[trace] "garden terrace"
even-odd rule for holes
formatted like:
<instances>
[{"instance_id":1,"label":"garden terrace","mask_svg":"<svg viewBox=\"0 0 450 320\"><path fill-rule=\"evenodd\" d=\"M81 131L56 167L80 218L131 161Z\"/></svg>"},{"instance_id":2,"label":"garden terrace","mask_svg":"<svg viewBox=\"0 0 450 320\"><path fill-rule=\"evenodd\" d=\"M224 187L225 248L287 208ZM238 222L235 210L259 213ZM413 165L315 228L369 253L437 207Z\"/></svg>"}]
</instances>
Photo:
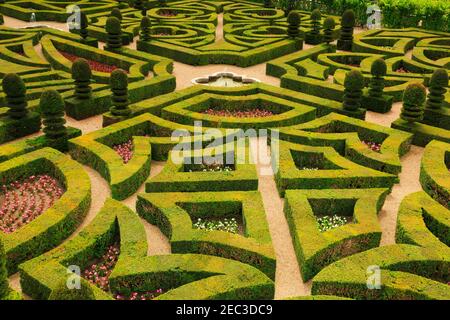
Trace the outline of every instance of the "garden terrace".
<instances>
[{"instance_id":1,"label":"garden terrace","mask_svg":"<svg viewBox=\"0 0 450 320\"><path fill-rule=\"evenodd\" d=\"M409 6L394 0L382 0L383 28L365 28L367 1L352 1L355 17L354 28L348 1L313 1L322 12L319 18L310 1L301 0L289 14L281 1L243 0L224 1L208 0L126 1L100 0L72 2L83 11L79 29L68 29L67 2L34 0L0 2L0 225L0 300L19 299L52 300L68 299L107 300L293 300L450 299L450 95L448 79L450 72L449 1L408 1ZM367 287L368 266L379 266L382 284L377 291ZM82 290L68 290L66 284L72 266L80 267Z\"/></svg>"}]
</instances>

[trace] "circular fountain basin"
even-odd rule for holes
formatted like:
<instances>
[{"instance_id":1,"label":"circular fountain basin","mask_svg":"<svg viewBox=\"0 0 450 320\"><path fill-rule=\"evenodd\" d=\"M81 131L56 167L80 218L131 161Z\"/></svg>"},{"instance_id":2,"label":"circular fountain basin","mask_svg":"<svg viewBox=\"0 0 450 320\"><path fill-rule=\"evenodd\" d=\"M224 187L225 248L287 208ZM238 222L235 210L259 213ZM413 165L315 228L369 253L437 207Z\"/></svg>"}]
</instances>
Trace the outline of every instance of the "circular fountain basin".
<instances>
[{"instance_id":1,"label":"circular fountain basin","mask_svg":"<svg viewBox=\"0 0 450 320\"><path fill-rule=\"evenodd\" d=\"M212 86L223 87L237 87L254 83L260 81L254 78L245 77L231 72L219 72L208 76L195 78L191 81L195 84L199 84Z\"/></svg>"}]
</instances>

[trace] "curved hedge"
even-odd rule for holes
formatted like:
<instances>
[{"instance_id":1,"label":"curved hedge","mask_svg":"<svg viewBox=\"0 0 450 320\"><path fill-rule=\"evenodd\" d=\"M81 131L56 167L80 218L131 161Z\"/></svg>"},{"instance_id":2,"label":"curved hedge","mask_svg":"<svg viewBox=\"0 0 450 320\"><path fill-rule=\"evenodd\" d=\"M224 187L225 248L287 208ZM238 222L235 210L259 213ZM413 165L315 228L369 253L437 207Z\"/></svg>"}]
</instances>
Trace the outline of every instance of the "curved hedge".
<instances>
[{"instance_id":1,"label":"curved hedge","mask_svg":"<svg viewBox=\"0 0 450 320\"><path fill-rule=\"evenodd\" d=\"M0 164L0 180L6 183L39 174L50 174L63 184L66 193L50 208L38 217L11 234L0 234L8 257L7 266L9 274L15 273L19 264L48 250L58 245L72 233L82 221L90 207L91 195L91 188L90 179L80 165L63 154L53 149L44 148L4 162Z\"/></svg>"}]
</instances>

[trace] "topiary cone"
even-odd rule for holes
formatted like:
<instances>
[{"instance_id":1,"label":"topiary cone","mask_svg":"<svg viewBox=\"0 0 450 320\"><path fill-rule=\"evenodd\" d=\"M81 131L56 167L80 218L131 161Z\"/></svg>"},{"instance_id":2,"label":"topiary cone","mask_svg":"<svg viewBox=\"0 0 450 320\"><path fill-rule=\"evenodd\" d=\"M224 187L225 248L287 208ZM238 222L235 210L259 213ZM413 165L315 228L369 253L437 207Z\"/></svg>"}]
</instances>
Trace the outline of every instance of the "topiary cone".
<instances>
[{"instance_id":1,"label":"topiary cone","mask_svg":"<svg viewBox=\"0 0 450 320\"><path fill-rule=\"evenodd\" d=\"M448 73L446 69L437 69L433 74L430 80L428 98L426 102L426 109L438 110L442 107L445 99L445 95L447 91L447 88L449 80Z\"/></svg>"},{"instance_id":2,"label":"topiary cone","mask_svg":"<svg viewBox=\"0 0 450 320\"><path fill-rule=\"evenodd\" d=\"M349 9L344 12L342 16L341 23L341 29L340 38L338 41L338 49L350 51L352 49L353 37L354 28L356 23L356 19L355 14L353 10Z\"/></svg>"},{"instance_id":3,"label":"topiary cone","mask_svg":"<svg viewBox=\"0 0 450 320\"><path fill-rule=\"evenodd\" d=\"M400 118L411 123L422 120L423 116L424 109L424 105L426 98L426 88L422 84L418 83L415 83L408 85L404 92L403 99L403 107L401 111Z\"/></svg>"},{"instance_id":4,"label":"topiary cone","mask_svg":"<svg viewBox=\"0 0 450 320\"><path fill-rule=\"evenodd\" d=\"M107 37L106 48L109 49L120 49L122 45L122 39L121 24L120 20L116 17L109 16L107 20L105 25L105 29L107 33Z\"/></svg>"},{"instance_id":5,"label":"topiary cone","mask_svg":"<svg viewBox=\"0 0 450 320\"><path fill-rule=\"evenodd\" d=\"M361 103L364 85L364 78L361 72L357 70L353 70L348 72L345 79L344 84L345 89L344 90L343 105L343 109L351 112L355 112L361 107Z\"/></svg>"},{"instance_id":6,"label":"topiary cone","mask_svg":"<svg viewBox=\"0 0 450 320\"><path fill-rule=\"evenodd\" d=\"M63 137L67 135L67 131L65 125L66 121L64 118L65 103L60 94L55 90L47 90L42 93L39 106L42 115L44 128L43 130L47 138L52 139L57 139Z\"/></svg>"},{"instance_id":7,"label":"topiary cone","mask_svg":"<svg viewBox=\"0 0 450 320\"><path fill-rule=\"evenodd\" d=\"M371 72L372 76L369 83L369 96L378 98L382 97L385 84L384 77L386 75L387 71L387 66L384 60L380 58L374 61L371 66Z\"/></svg>"},{"instance_id":8,"label":"topiary cone","mask_svg":"<svg viewBox=\"0 0 450 320\"><path fill-rule=\"evenodd\" d=\"M116 69L111 73L110 82L111 89L112 93L112 106L109 111L115 116L127 116L131 114L131 110L128 106L130 102L129 103L128 96L128 76L124 71L120 69Z\"/></svg>"},{"instance_id":9,"label":"topiary cone","mask_svg":"<svg viewBox=\"0 0 450 320\"><path fill-rule=\"evenodd\" d=\"M84 100L91 98L91 92L92 90L90 85L92 73L90 67L86 59L78 58L72 65L71 71L72 73L72 77L75 81L75 97L79 99Z\"/></svg>"},{"instance_id":10,"label":"topiary cone","mask_svg":"<svg viewBox=\"0 0 450 320\"><path fill-rule=\"evenodd\" d=\"M28 113L26 97L26 87L22 79L17 74L11 73L3 77L2 84L3 90L6 96L6 104L9 109L7 113L9 117L16 120L24 118Z\"/></svg>"},{"instance_id":11,"label":"topiary cone","mask_svg":"<svg viewBox=\"0 0 450 320\"><path fill-rule=\"evenodd\" d=\"M299 25L300 27L301 18L299 13L295 11L291 11L288 15L287 17L288 27L287 32L289 37L293 38L297 38L300 34Z\"/></svg>"},{"instance_id":12,"label":"topiary cone","mask_svg":"<svg viewBox=\"0 0 450 320\"><path fill-rule=\"evenodd\" d=\"M335 20L331 17L327 17L324 22L323 24L324 34L324 41L328 44L329 44L334 41L333 34L333 30L335 29L336 23L335 25Z\"/></svg>"},{"instance_id":13,"label":"topiary cone","mask_svg":"<svg viewBox=\"0 0 450 320\"><path fill-rule=\"evenodd\" d=\"M140 25L140 40L143 41L150 41L151 39L151 21L149 17L146 16L142 18Z\"/></svg>"},{"instance_id":14,"label":"topiary cone","mask_svg":"<svg viewBox=\"0 0 450 320\"><path fill-rule=\"evenodd\" d=\"M80 35L83 41L84 41L87 39L88 35L88 29L87 31L88 25L88 19L85 13L81 11L80 14Z\"/></svg>"}]
</instances>

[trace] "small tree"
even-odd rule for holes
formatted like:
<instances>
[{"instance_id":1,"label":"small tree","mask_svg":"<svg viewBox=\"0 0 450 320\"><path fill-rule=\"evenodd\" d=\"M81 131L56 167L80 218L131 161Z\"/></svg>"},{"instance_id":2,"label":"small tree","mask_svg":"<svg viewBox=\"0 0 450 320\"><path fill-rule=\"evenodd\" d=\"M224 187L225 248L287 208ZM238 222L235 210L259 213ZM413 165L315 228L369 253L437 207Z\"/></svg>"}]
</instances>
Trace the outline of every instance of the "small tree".
<instances>
[{"instance_id":1,"label":"small tree","mask_svg":"<svg viewBox=\"0 0 450 320\"><path fill-rule=\"evenodd\" d=\"M106 49L120 49L122 45L122 39L121 24L120 20L116 17L109 16L106 22L105 29L107 33L107 36Z\"/></svg>"},{"instance_id":2,"label":"small tree","mask_svg":"<svg viewBox=\"0 0 450 320\"><path fill-rule=\"evenodd\" d=\"M11 73L6 75L3 79L2 84L3 90L6 96L6 104L9 109L7 113L10 118L18 120L24 118L28 113L26 95L26 87L22 79L17 74Z\"/></svg>"},{"instance_id":3,"label":"small tree","mask_svg":"<svg viewBox=\"0 0 450 320\"><path fill-rule=\"evenodd\" d=\"M146 16L147 14L148 6L149 8L148 0L142 0L142 7L141 12L142 16Z\"/></svg>"},{"instance_id":4,"label":"small tree","mask_svg":"<svg viewBox=\"0 0 450 320\"><path fill-rule=\"evenodd\" d=\"M445 95L447 91L447 88L449 80L448 73L446 69L436 69L432 75L429 85L429 91L428 98L426 104L427 109L435 110L439 110L443 105L445 99Z\"/></svg>"},{"instance_id":5,"label":"small tree","mask_svg":"<svg viewBox=\"0 0 450 320\"><path fill-rule=\"evenodd\" d=\"M361 72L357 70L352 70L347 73L344 82L344 91L343 104L344 110L351 112L356 112L360 108L361 104L362 97L364 85L364 78Z\"/></svg>"},{"instance_id":6,"label":"small tree","mask_svg":"<svg viewBox=\"0 0 450 320\"><path fill-rule=\"evenodd\" d=\"M342 16L341 23L341 31L340 38L338 41L338 46L337 44L338 49L350 51L352 48L353 39L353 35L354 29L356 22L355 14L353 10L349 9L344 12Z\"/></svg>"},{"instance_id":7,"label":"small tree","mask_svg":"<svg viewBox=\"0 0 450 320\"><path fill-rule=\"evenodd\" d=\"M121 12L119 8L113 8L110 14L111 17L115 17L121 21L122 21L122 16Z\"/></svg>"},{"instance_id":8,"label":"small tree","mask_svg":"<svg viewBox=\"0 0 450 320\"><path fill-rule=\"evenodd\" d=\"M82 11L80 13L80 35L82 39L83 42L86 42L88 35L88 29L87 31L88 25L88 19L86 14Z\"/></svg>"},{"instance_id":9,"label":"small tree","mask_svg":"<svg viewBox=\"0 0 450 320\"><path fill-rule=\"evenodd\" d=\"M66 136L67 133L65 125L66 121L64 118L65 103L60 94L55 90L47 90L42 93L39 106L43 118L44 132L46 137L50 139L57 139Z\"/></svg>"},{"instance_id":10,"label":"small tree","mask_svg":"<svg viewBox=\"0 0 450 320\"><path fill-rule=\"evenodd\" d=\"M426 98L426 88L422 84L418 83L414 83L409 85L404 92L403 99L403 107L401 111L400 118L411 123L422 120L423 116L424 109L424 105Z\"/></svg>"},{"instance_id":11,"label":"small tree","mask_svg":"<svg viewBox=\"0 0 450 320\"><path fill-rule=\"evenodd\" d=\"M264 7L267 8L271 8L272 6L272 1L270 0L264 0Z\"/></svg>"},{"instance_id":12,"label":"small tree","mask_svg":"<svg viewBox=\"0 0 450 320\"><path fill-rule=\"evenodd\" d=\"M10 289L9 288L8 275L6 267L6 255L2 241L0 239L0 300L8 294Z\"/></svg>"},{"instance_id":13,"label":"small tree","mask_svg":"<svg viewBox=\"0 0 450 320\"><path fill-rule=\"evenodd\" d=\"M87 281L80 277L80 287L78 290L77 288L69 289L67 286L67 280L65 279L58 283L55 289L51 293L48 300L95 300L95 296L92 289Z\"/></svg>"},{"instance_id":14,"label":"small tree","mask_svg":"<svg viewBox=\"0 0 450 320\"><path fill-rule=\"evenodd\" d=\"M319 10L315 9L316 10L313 10L310 17L311 21L311 31L306 34L305 42L309 44L317 44L321 42L322 38L320 33L322 16Z\"/></svg>"},{"instance_id":15,"label":"small tree","mask_svg":"<svg viewBox=\"0 0 450 320\"><path fill-rule=\"evenodd\" d=\"M110 79L110 85L112 93L112 106L110 109L111 113L115 116L127 116L131 114L131 109L127 106L129 105L128 94L128 77L124 70L119 69L115 69L111 74Z\"/></svg>"},{"instance_id":16,"label":"small tree","mask_svg":"<svg viewBox=\"0 0 450 320\"><path fill-rule=\"evenodd\" d=\"M301 18L299 13L295 11L291 11L288 16L287 18L288 26L287 33L289 37L293 38L297 38L300 34L300 30L299 30Z\"/></svg>"},{"instance_id":17,"label":"small tree","mask_svg":"<svg viewBox=\"0 0 450 320\"><path fill-rule=\"evenodd\" d=\"M79 99L85 100L91 98L91 85L90 87L92 73L90 67L86 59L78 58L72 65L71 71L72 75L72 79L74 79L75 85L75 97Z\"/></svg>"},{"instance_id":18,"label":"small tree","mask_svg":"<svg viewBox=\"0 0 450 320\"><path fill-rule=\"evenodd\" d=\"M141 0L135 0L134 3L134 8L138 10L142 10L143 6L143 1Z\"/></svg>"},{"instance_id":19,"label":"small tree","mask_svg":"<svg viewBox=\"0 0 450 320\"><path fill-rule=\"evenodd\" d=\"M324 22L323 24L324 34L324 40L328 45L332 42L334 41L333 32L336 26L335 21L332 17L327 17Z\"/></svg>"},{"instance_id":20,"label":"small tree","mask_svg":"<svg viewBox=\"0 0 450 320\"><path fill-rule=\"evenodd\" d=\"M299 0L277 0L276 3L277 3L277 7L284 11L285 17L287 17L291 11L295 9L297 7Z\"/></svg>"},{"instance_id":21,"label":"small tree","mask_svg":"<svg viewBox=\"0 0 450 320\"><path fill-rule=\"evenodd\" d=\"M380 98L383 96L383 91L385 86L385 82L384 77L387 72L387 66L385 62L381 57L372 63L371 68L371 72L372 76L369 83L369 97Z\"/></svg>"},{"instance_id":22,"label":"small tree","mask_svg":"<svg viewBox=\"0 0 450 320\"><path fill-rule=\"evenodd\" d=\"M151 39L151 21L149 17L145 16L144 16L141 21L140 26L140 40L143 41L150 41Z\"/></svg>"}]
</instances>

